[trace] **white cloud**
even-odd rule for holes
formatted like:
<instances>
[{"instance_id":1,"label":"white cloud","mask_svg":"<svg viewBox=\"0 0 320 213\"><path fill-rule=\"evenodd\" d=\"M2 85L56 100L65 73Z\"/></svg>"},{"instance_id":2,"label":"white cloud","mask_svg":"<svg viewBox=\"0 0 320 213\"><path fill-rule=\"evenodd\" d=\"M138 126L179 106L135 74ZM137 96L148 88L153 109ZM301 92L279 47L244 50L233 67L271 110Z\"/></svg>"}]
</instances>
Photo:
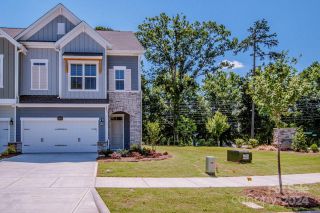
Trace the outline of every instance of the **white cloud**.
<instances>
[{"instance_id":1,"label":"white cloud","mask_svg":"<svg viewBox=\"0 0 320 213\"><path fill-rule=\"evenodd\" d=\"M232 69L237 69L245 67L243 66L245 65L240 62L235 60L231 61L227 60L223 60L222 62L227 62L233 66Z\"/></svg>"}]
</instances>

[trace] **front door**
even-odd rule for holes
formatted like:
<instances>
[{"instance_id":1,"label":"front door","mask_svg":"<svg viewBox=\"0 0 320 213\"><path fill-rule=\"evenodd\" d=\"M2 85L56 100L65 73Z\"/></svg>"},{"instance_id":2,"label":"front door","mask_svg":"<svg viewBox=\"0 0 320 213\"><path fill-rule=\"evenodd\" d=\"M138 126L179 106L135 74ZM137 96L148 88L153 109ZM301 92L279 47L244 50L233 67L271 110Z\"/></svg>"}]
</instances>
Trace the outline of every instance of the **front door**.
<instances>
[{"instance_id":1,"label":"front door","mask_svg":"<svg viewBox=\"0 0 320 213\"><path fill-rule=\"evenodd\" d=\"M0 153L1 153L6 150L9 140L9 121L0 121Z\"/></svg>"},{"instance_id":2,"label":"front door","mask_svg":"<svg viewBox=\"0 0 320 213\"><path fill-rule=\"evenodd\" d=\"M113 115L111 118L111 135L110 148L113 149L124 149L124 116L122 115Z\"/></svg>"}]
</instances>

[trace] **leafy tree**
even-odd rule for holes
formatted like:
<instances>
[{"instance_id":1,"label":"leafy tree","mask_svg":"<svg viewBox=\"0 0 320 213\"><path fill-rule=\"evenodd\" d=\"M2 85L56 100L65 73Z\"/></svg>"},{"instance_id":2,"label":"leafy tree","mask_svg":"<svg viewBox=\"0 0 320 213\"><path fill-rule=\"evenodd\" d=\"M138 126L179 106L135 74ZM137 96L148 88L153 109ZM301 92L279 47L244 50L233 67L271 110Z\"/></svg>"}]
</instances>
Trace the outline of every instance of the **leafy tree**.
<instances>
[{"instance_id":1,"label":"leafy tree","mask_svg":"<svg viewBox=\"0 0 320 213\"><path fill-rule=\"evenodd\" d=\"M182 143L180 144L187 145L191 145L193 137L193 135L196 131L197 129L196 125L193 120L182 115L178 121L178 126L177 126L179 134L179 136L182 140Z\"/></svg>"},{"instance_id":2,"label":"leafy tree","mask_svg":"<svg viewBox=\"0 0 320 213\"><path fill-rule=\"evenodd\" d=\"M96 25L95 30L106 31L114 31L112 28L104 26L97 26Z\"/></svg>"},{"instance_id":3,"label":"leafy tree","mask_svg":"<svg viewBox=\"0 0 320 213\"><path fill-rule=\"evenodd\" d=\"M218 145L219 146L221 146L220 138L223 133L228 129L230 128L230 126L227 121L227 116L223 115L221 112L217 111L213 117L208 119L206 126L207 131L215 138L217 139Z\"/></svg>"},{"instance_id":4,"label":"leafy tree","mask_svg":"<svg viewBox=\"0 0 320 213\"><path fill-rule=\"evenodd\" d=\"M240 42L235 52L245 52L250 51L250 55L253 59L253 64L252 75L255 76L256 70L256 58L263 60L266 56L275 57L278 55L274 52L269 52L264 50L265 48L268 49L278 45L277 34L275 33L270 33L270 28L268 22L264 19L255 22L248 30L249 36ZM255 130L255 107L254 102L252 102L251 111L251 137L254 138Z\"/></svg>"},{"instance_id":5,"label":"leafy tree","mask_svg":"<svg viewBox=\"0 0 320 213\"><path fill-rule=\"evenodd\" d=\"M149 142L152 146L152 149L153 151L156 144L158 140L159 142L160 132L160 124L157 122L148 122L147 125L147 132L149 140Z\"/></svg>"},{"instance_id":6,"label":"leafy tree","mask_svg":"<svg viewBox=\"0 0 320 213\"><path fill-rule=\"evenodd\" d=\"M293 138L292 146L293 150L300 152L298 151L305 151L305 153L308 149L308 147L306 139L304 132L302 128L298 128Z\"/></svg>"},{"instance_id":7,"label":"leafy tree","mask_svg":"<svg viewBox=\"0 0 320 213\"><path fill-rule=\"evenodd\" d=\"M139 31L136 34L139 40L146 50L145 57L152 64L151 75L158 79L162 85L167 99L167 103L172 119L171 126L173 138L175 144L179 143L178 121L181 114L181 105L183 102L183 98L188 90L196 90L196 85L195 78L203 74L217 70L216 61L219 56L223 56L226 51L233 49L237 41L230 39L230 32L223 26L211 21L199 23L198 21L190 23L184 15L178 15L171 17L167 16L164 12L158 16L147 18L142 24L138 26Z\"/></svg>"},{"instance_id":8,"label":"leafy tree","mask_svg":"<svg viewBox=\"0 0 320 213\"><path fill-rule=\"evenodd\" d=\"M249 83L249 92L254 102L258 107L260 113L268 116L275 124L277 128L285 126L285 123L281 120L283 116L287 116L291 114L290 110L302 96L306 95L310 87L308 83L297 74L297 72L289 62L287 59L279 59L272 63L271 63L264 68L264 70L258 70L255 76L254 75ZM282 186L281 169L280 154L281 146L282 145L278 144L278 153L277 157L278 161L278 171L280 191L281 195L283 193Z\"/></svg>"}]
</instances>

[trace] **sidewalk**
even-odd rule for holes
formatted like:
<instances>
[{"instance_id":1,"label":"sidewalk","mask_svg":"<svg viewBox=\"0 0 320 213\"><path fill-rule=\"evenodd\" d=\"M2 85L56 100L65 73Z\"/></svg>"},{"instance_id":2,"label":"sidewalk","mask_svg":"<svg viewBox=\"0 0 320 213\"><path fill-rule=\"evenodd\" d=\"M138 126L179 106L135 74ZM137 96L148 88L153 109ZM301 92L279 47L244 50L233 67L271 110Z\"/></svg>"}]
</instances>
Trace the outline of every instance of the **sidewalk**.
<instances>
[{"instance_id":1,"label":"sidewalk","mask_svg":"<svg viewBox=\"0 0 320 213\"><path fill-rule=\"evenodd\" d=\"M274 175L272 176L251 176L252 181L248 181L247 176L239 177L211 177L179 178L136 178L114 177L97 177L95 187L118 188L195 188L218 187L239 187L262 186L278 186L278 176ZM302 174L282 175L283 185L305 184L320 183L320 173L313 173L309 174Z\"/></svg>"}]
</instances>

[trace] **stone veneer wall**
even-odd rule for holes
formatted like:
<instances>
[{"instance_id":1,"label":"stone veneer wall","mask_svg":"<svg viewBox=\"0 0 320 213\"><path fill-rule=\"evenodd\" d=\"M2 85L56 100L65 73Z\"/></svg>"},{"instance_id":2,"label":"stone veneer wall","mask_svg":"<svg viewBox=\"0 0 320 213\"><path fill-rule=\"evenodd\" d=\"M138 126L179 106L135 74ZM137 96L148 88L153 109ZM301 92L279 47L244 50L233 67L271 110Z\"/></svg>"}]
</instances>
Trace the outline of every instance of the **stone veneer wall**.
<instances>
[{"instance_id":1,"label":"stone veneer wall","mask_svg":"<svg viewBox=\"0 0 320 213\"><path fill-rule=\"evenodd\" d=\"M294 135L296 132L296 128L275 128L273 134L273 141L276 146L279 142L280 140L281 146L281 150L286 150L291 149L292 140Z\"/></svg>"},{"instance_id":2,"label":"stone veneer wall","mask_svg":"<svg viewBox=\"0 0 320 213\"><path fill-rule=\"evenodd\" d=\"M140 92L134 91L136 92L108 92L109 98L109 136L110 134L110 124L111 122L110 118L112 113L119 112L124 112L130 115L130 145L136 144L141 145L142 137L142 93Z\"/></svg>"}]
</instances>

